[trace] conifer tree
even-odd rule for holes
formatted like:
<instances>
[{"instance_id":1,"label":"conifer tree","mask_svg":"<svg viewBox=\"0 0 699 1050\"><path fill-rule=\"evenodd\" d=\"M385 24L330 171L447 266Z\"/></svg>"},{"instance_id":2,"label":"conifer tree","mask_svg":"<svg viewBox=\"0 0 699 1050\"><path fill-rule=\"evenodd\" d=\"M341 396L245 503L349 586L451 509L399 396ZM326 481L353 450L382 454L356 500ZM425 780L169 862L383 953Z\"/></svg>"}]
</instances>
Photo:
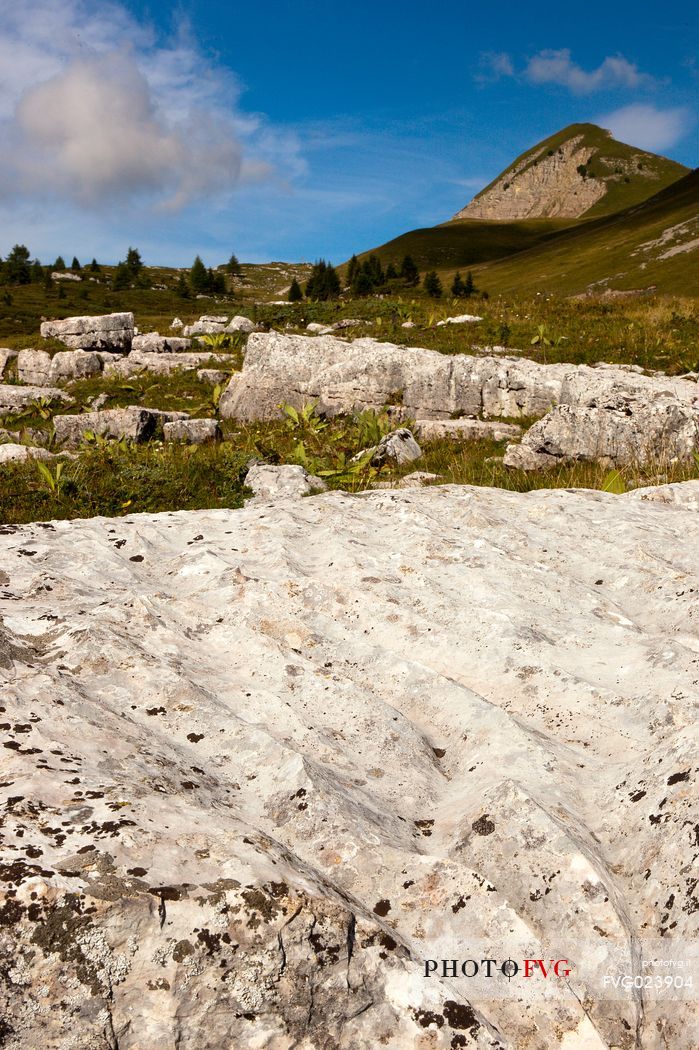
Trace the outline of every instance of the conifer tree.
<instances>
[{"instance_id":1,"label":"conifer tree","mask_svg":"<svg viewBox=\"0 0 699 1050\"><path fill-rule=\"evenodd\" d=\"M65 271L66 267L63 257L59 255L56 259L53 265L53 270L56 271L61 272Z\"/></svg>"},{"instance_id":2,"label":"conifer tree","mask_svg":"<svg viewBox=\"0 0 699 1050\"><path fill-rule=\"evenodd\" d=\"M441 281L434 269L426 273L423 283L424 291L432 298L441 298L442 294L442 286Z\"/></svg>"},{"instance_id":3,"label":"conifer tree","mask_svg":"<svg viewBox=\"0 0 699 1050\"><path fill-rule=\"evenodd\" d=\"M403 259L400 271L400 278L409 286L414 286L418 284L419 280L419 272L415 263L410 255L406 254Z\"/></svg>"},{"instance_id":4,"label":"conifer tree","mask_svg":"<svg viewBox=\"0 0 699 1050\"><path fill-rule=\"evenodd\" d=\"M200 256L197 255L190 270L189 283L192 291L195 295L204 293L209 290L209 280L206 268Z\"/></svg>"},{"instance_id":5,"label":"conifer tree","mask_svg":"<svg viewBox=\"0 0 699 1050\"><path fill-rule=\"evenodd\" d=\"M288 302L300 302L303 298L303 292L298 281L294 278L288 292Z\"/></svg>"},{"instance_id":6,"label":"conifer tree","mask_svg":"<svg viewBox=\"0 0 699 1050\"><path fill-rule=\"evenodd\" d=\"M71 265L71 271L82 271L82 267L77 257L74 255Z\"/></svg>"}]
</instances>

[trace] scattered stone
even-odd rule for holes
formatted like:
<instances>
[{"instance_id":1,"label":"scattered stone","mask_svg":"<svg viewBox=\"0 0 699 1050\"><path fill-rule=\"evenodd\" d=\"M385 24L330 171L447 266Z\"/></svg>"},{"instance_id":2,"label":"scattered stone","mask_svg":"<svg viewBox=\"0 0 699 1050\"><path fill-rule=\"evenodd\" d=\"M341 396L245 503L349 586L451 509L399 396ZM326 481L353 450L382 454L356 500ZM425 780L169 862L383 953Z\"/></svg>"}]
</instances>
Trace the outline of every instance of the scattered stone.
<instances>
[{"instance_id":1,"label":"scattered stone","mask_svg":"<svg viewBox=\"0 0 699 1050\"><path fill-rule=\"evenodd\" d=\"M402 322L401 327L405 329L411 329L417 327L416 322L410 320L406 320L408 321Z\"/></svg>"},{"instance_id":2,"label":"scattered stone","mask_svg":"<svg viewBox=\"0 0 699 1050\"><path fill-rule=\"evenodd\" d=\"M246 486L252 490L258 502L271 500L296 499L326 490L327 486L323 480L310 474L301 465L290 465L274 466L263 463L253 465L249 468L245 482Z\"/></svg>"},{"instance_id":3,"label":"scattered stone","mask_svg":"<svg viewBox=\"0 0 699 1050\"><path fill-rule=\"evenodd\" d=\"M132 341L132 352L143 353L177 353L189 350L191 346L191 340L187 338L159 335L156 331L142 335L136 335Z\"/></svg>"},{"instance_id":4,"label":"scattered stone","mask_svg":"<svg viewBox=\"0 0 699 1050\"><path fill-rule=\"evenodd\" d=\"M254 322L245 316L235 315L226 327L225 331L229 333L241 332L242 333L250 333L255 331L256 326Z\"/></svg>"},{"instance_id":5,"label":"scattered stone","mask_svg":"<svg viewBox=\"0 0 699 1050\"><path fill-rule=\"evenodd\" d=\"M32 385L0 384L0 415L11 414L21 411L33 402L43 398L53 401L66 401L70 399L62 390L52 387L44 387Z\"/></svg>"},{"instance_id":6,"label":"scattered stone","mask_svg":"<svg viewBox=\"0 0 699 1050\"><path fill-rule=\"evenodd\" d=\"M318 334L325 333L327 329L325 325L315 322L307 323L306 330L312 333Z\"/></svg>"},{"instance_id":7,"label":"scattered stone","mask_svg":"<svg viewBox=\"0 0 699 1050\"><path fill-rule=\"evenodd\" d=\"M51 273L51 280L56 281L63 281L82 282L82 276L68 272L55 271Z\"/></svg>"},{"instance_id":8,"label":"scattered stone","mask_svg":"<svg viewBox=\"0 0 699 1050\"><path fill-rule=\"evenodd\" d=\"M424 441L434 441L444 439L460 441L489 440L498 441L515 439L521 435L523 429L517 425L483 420L464 418L450 420L417 419L414 428L418 437Z\"/></svg>"},{"instance_id":9,"label":"scattered stone","mask_svg":"<svg viewBox=\"0 0 699 1050\"><path fill-rule=\"evenodd\" d=\"M197 369L197 378L204 382L209 383L212 385L220 385L230 378L230 374L224 371L213 369L205 369Z\"/></svg>"},{"instance_id":10,"label":"scattered stone","mask_svg":"<svg viewBox=\"0 0 699 1050\"><path fill-rule=\"evenodd\" d=\"M445 326L451 324L475 323L484 320L481 316L465 314L448 317L437 322L437 327Z\"/></svg>"},{"instance_id":11,"label":"scattered stone","mask_svg":"<svg viewBox=\"0 0 699 1050\"><path fill-rule=\"evenodd\" d=\"M54 428L57 442L69 446L79 445L86 431L115 440L123 438L139 443L162 435L164 423L186 419L188 414L179 412L168 412L135 406L125 408L109 409L89 412L76 415L58 415L54 417Z\"/></svg>"},{"instance_id":12,"label":"scattered stone","mask_svg":"<svg viewBox=\"0 0 699 1050\"><path fill-rule=\"evenodd\" d=\"M94 352L78 350L57 352L53 357L43 350L26 349L19 352L17 359L17 371L20 382L38 386L51 386L58 383L87 377L101 372L103 367L100 355Z\"/></svg>"},{"instance_id":13,"label":"scattered stone","mask_svg":"<svg viewBox=\"0 0 699 1050\"><path fill-rule=\"evenodd\" d=\"M362 458L372 452L372 457L369 462L372 466L380 467L386 464L401 465L419 459L422 455L422 451L410 430L406 428L399 428L382 438L378 445L370 449L363 450L353 457L353 462Z\"/></svg>"},{"instance_id":14,"label":"scattered stone","mask_svg":"<svg viewBox=\"0 0 699 1050\"><path fill-rule=\"evenodd\" d=\"M183 322L179 317L175 317L171 323L170 328L177 330L181 329L185 326Z\"/></svg>"},{"instance_id":15,"label":"scattered stone","mask_svg":"<svg viewBox=\"0 0 699 1050\"><path fill-rule=\"evenodd\" d=\"M688 461L699 448L699 398L694 406L670 397L659 397L653 401L620 395L588 405L558 405L526 432L520 444L508 446L503 461L506 466L523 470L545 469L564 461L595 461L615 467L633 464L641 465L653 461Z\"/></svg>"},{"instance_id":16,"label":"scattered stone","mask_svg":"<svg viewBox=\"0 0 699 1050\"><path fill-rule=\"evenodd\" d=\"M133 313L125 312L103 315L70 317L66 319L43 322L40 329L42 338L56 338L72 349L130 350L134 332L134 320Z\"/></svg>"},{"instance_id":17,"label":"scattered stone","mask_svg":"<svg viewBox=\"0 0 699 1050\"><path fill-rule=\"evenodd\" d=\"M0 443L0 465L10 462L24 462L28 460L49 460L56 457L46 449L39 447L35 447L14 443Z\"/></svg>"},{"instance_id":18,"label":"scattered stone","mask_svg":"<svg viewBox=\"0 0 699 1050\"><path fill-rule=\"evenodd\" d=\"M196 419L184 419L165 423L163 427L164 441L169 442L187 442L193 444L202 444L209 441L221 439L222 435L221 429L217 420L212 418L198 418Z\"/></svg>"},{"instance_id":19,"label":"scattered stone","mask_svg":"<svg viewBox=\"0 0 699 1050\"><path fill-rule=\"evenodd\" d=\"M231 358L230 354L207 351L188 351L175 353L148 353L140 351L132 351L129 355L115 359L105 364L104 371L109 374L115 374L125 377L145 371L155 375L168 375L179 370L185 371L197 369L203 365L222 361L230 362Z\"/></svg>"}]
</instances>

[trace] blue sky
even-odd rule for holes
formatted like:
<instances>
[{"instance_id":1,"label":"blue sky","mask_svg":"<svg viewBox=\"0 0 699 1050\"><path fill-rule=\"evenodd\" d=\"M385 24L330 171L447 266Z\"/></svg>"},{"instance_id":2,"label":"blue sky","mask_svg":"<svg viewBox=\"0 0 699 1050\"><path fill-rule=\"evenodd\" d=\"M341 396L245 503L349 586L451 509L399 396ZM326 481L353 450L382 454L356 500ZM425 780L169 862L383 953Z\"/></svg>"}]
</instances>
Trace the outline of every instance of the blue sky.
<instances>
[{"instance_id":1,"label":"blue sky","mask_svg":"<svg viewBox=\"0 0 699 1050\"><path fill-rule=\"evenodd\" d=\"M590 120L611 128L620 139L669 155L692 167L699 165L699 16L696 4L586 3L569 12L560 3L476 5L359 0L341 6L310 0L257 4L186 0L176 5L155 0L37 0L0 11L0 254L20 240L44 260L60 254L114 261L133 243L150 263L187 265L197 252L212 265L235 253L245 261L331 259L337 262L409 229L445 221L524 149L570 122Z\"/></svg>"}]
</instances>

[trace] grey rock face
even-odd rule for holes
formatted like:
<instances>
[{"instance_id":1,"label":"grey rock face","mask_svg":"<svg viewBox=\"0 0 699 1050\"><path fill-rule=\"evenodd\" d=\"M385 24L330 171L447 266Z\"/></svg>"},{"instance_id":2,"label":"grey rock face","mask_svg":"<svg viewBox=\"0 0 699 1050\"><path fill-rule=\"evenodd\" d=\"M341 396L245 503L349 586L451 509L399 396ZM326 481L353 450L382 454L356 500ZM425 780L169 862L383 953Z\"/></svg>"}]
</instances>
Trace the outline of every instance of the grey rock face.
<instances>
[{"instance_id":1,"label":"grey rock face","mask_svg":"<svg viewBox=\"0 0 699 1050\"><path fill-rule=\"evenodd\" d=\"M4 376L8 365L17 358L17 351L6 348L0 348L0 382Z\"/></svg>"},{"instance_id":2,"label":"grey rock face","mask_svg":"<svg viewBox=\"0 0 699 1050\"><path fill-rule=\"evenodd\" d=\"M17 360L17 369L20 382L38 386L51 386L58 383L87 377L101 372L103 367L101 356L94 352L78 350L59 352L52 357L44 350L27 349L19 352Z\"/></svg>"},{"instance_id":3,"label":"grey rock face","mask_svg":"<svg viewBox=\"0 0 699 1050\"><path fill-rule=\"evenodd\" d=\"M699 386L688 379L638 375L621 369L598 369L567 364L541 365L522 358L455 355L444 355L435 351L398 346L364 337L349 343L331 336L293 336L272 332L252 334L248 340L243 368L221 399L221 416L245 420L278 418L283 401L298 408L308 401L316 401L320 410L330 415L350 412L356 408L381 408L399 398L406 413L413 418L448 418L458 411L467 416L542 416L555 404L585 404L593 399L619 393L652 398L666 392L690 404L699 394Z\"/></svg>"},{"instance_id":4,"label":"grey rock face","mask_svg":"<svg viewBox=\"0 0 699 1050\"><path fill-rule=\"evenodd\" d=\"M231 333L237 332L250 333L254 331L256 326L254 322L245 316L237 315L236 314L226 326L225 331Z\"/></svg>"},{"instance_id":5,"label":"grey rock face","mask_svg":"<svg viewBox=\"0 0 699 1050\"><path fill-rule=\"evenodd\" d=\"M88 349L129 350L134 334L134 318L131 312L104 315L71 317L63 320L55 320L42 323L40 329L42 337L59 339L72 349Z\"/></svg>"},{"instance_id":6,"label":"grey rock face","mask_svg":"<svg viewBox=\"0 0 699 1050\"><path fill-rule=\"evenodd\" d=\"M187 442L193 444L200 444L221 438L222 434L220 426L217 420L209 418L201 418L199 419L185 419L177 421L166 422L163 427L164 440L171 442Z\"/></svg>"},{"instance_id":7,"label":"grey rock face","mask_svg":"<svg viewBox=\"0 0 699 1050\"><path fill-rule=\"evenodd\" d=\"M33 349L26 349L19 352L17 359L17 374L20 382L31 385L40 386L50 386L51 357L46 351Z\"/></svg>"},{"instance_id":8,"label":"grey rock face","mask_svg":"<svg viewBox=\"0 0 699 1050\"><path fill-rule=\"evenodd\" d=\"M324 491L327 487L323 480L310 474L301 465L287 465L277 466L265 464L254 464L249 468L245 482L246 486L252 490L257 501L296 499L309 495L315 492Z\"/></svg>"},{"instance_id":9,"label":"grey rock face","mask_svg":"<svg viewBox=\"0 0 699 1050\"><path fill-rule=\"evenodd\" d=\"M444 439L459 441L486 440L500 441L508 439L515 439L522 433L522 429L516 425L475 419L460 418L452 420L433 420L417 419L414 429L418 437L425 441L432 441Z\"/></svg>"},{"instance_id":10,"label":"grey rock face","mask_svg":"<svg viewBox=\"0 0 699 1050\"><path fill-rule=\"evenodd\" d=\"M57 442L69 446L79 444L85 432L89 431L95 434L114 439L124 438L139 443L161 435L165 423L189 418L186 413L169 412L133 406L125 408L101 410L74 415L59 415L54 417L54 428Z\"/></svg>"},{"instance_id":11,"label":"grey rock face","mask_svg":"<svg viewBox=\"0 0 699 1050\"><path fill-rule=\"evenodd\" d=\"M142 371L146 371L155 375L167 375L179 370L187 371L199 368L203 365L220 361L230 362L231 358L229 354L222 354L203 351L189 351L173 353L152 353L141 351L133 351L129 354L119 358L115 357L112 361L105 363L105 372L127 377Z\"/></svg>"},{"instance_id":12,"label":"grey rock face","mask_svg":"<svg viewBox=\"0 0 699 1050\"><path fill-rule=\"evenodd\" d=\"M410 430L406 428L400 428L385 436L374 449L374 453L370 461L373 466L379 467L385 464L401 465L419 459L422 455L422 451ZM359 453L360 457L366 453Z\"/></svg>"},{"instance_id":13,"label":"grey rock face","mask_svg":"<svg viewBox=\"0 0 699 1050\"><path fill-rule=\"evenodd\" d=\"M0 687L3 708L3 857L0 1007L7 1050L261 1049L348 1050L570 1050L659 1050L699 1045L695 999L603 984L603 975L655 973L652 960L686 960L696 976L696 721L699 516L683 506L590 492L540 491L527 494L463 487L439 487L350 496L338 493L247 508L3 527L0 539L3 603L0 631ZM425 976L425 959L544 959L569 959L569 979Z\"/></svg>"},{"instance_id":14,"label":"grey rock face","mask_svg":"<svg viewBox=\"0 0 699 1050\"><path fill-rule=\"evenodd\" d=\"M223 383L230 378L229 373L221 370L204 368L206 369L197 369L197 378L204 382L214 385L222 384Z\"/></svg>"},{"instance_id":15,"label":"grey rock face","mask_svg":"<svg viewBox=\"0 0 699 1050\"><path fill-rule=\"evenodd\" d=\"M155 332L134 336L132 343L132 351L142 353L177 353L188 350L191 346L191 340L186 338L160 334Z\"/></svg>"},{"instance_id":16,"label":"grey rock face","mask_svg":"<svg viewBox=\"0 0 699 1050\"><path fill-rule=\"evenodd\" d=\"M30 385L0 384L0 415L9 414L20 411L39 398L47 398L51 400L64 401L69 400L68 396L59 388Z\"/></svg>"},{"instance_id":17,"label":"grey rock face","mask_svg":"<svg viewBox=\"0 0 699 1050\"><path fill-rule=\"evenodd\" d=\"M599 461L614 467L655 461L687 460L699 446L699 399L694 405L681 402L674 398L660 397L653 401L620 396L602 400L596 405L561 405L556 407L527 431L519 445L509 445L504 458L505 466L527 470L537 470L564 461Z\"/></svg>"},{"instance_id":18,"label":"grey rock face","mask_svg":"<svg viewBox=\"0 0 699 1050\"><path fill-rule=\"evenodd\" d=\"M35 447L9 442L6 443L0 443L0 465L11 462L24 462L28 460L49 460L56 457L44 448Z\"/></svg>"}]
</instances>

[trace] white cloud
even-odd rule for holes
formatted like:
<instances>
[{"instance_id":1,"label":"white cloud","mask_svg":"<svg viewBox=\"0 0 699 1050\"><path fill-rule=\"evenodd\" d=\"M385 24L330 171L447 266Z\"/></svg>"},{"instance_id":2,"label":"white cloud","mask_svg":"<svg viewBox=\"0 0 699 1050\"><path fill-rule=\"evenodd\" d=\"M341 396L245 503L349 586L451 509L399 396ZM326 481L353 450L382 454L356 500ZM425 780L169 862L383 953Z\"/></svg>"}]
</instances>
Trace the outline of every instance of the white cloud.
<instances>
[{"instance_id":1,"label":"white cloud","mask_svg":"<svg viewBox=\"0 0 699 1050\"><path fill-rule=\"evenodd\" d=\"M162 43L148 27L136 22L120 4L104 2L36 0L30 9L0 10L0 146L4 158L0 174L0 191L5 197L42 196L64 199L89 209L137 202L175 210L195 200L229 194L240 183L267 179L276 168L282 177L304 170L297 140L287 132L280 134L257 114L244 114L239 107L240 87L232 73L208 61L191 38L186 25L181 25L173 39Z\"/></svg>"},{"instance_id":2,"label":"white cloud","mask_svg":"<svg viewBox=\"0 0 699 1050\"><path fill-rule=\"evenodd\" d=\"M493 83L504 77L512 77L516 74L510 55L504 52L486 52L481 54L479 62L479 69L475 76L476 80L482 83Z\"/></svg>"},{"instance_id":3,"label":"white cloud","mask_svg":"<svg viewBox=\"0 0 699 1050\"><path fill-rule=\"evenodd\" d=\"M633 104L596 118L595 123L610 130L615 138L647 150L664 150L672 147L688 133L693 123L692 113L685 107L661 109L651 105Z\"/></svg>"},{"instance_id":4,"label":"white cloud","mask_svg":"<svg viewBox=\"0 0 699 1050\"><path fill-rule=\"evenodd\" d=\"M639 70L635 64L630 62L622 55L607 56L597 68L587 71L572 60L570 48L556 50L543 50L529 59L524 71L525 78L533 84L557 84L567 88L576 94L588 94L599 90L613 88L637 88L654 84L653 78Z\"/></svg>"}]
</instances>

